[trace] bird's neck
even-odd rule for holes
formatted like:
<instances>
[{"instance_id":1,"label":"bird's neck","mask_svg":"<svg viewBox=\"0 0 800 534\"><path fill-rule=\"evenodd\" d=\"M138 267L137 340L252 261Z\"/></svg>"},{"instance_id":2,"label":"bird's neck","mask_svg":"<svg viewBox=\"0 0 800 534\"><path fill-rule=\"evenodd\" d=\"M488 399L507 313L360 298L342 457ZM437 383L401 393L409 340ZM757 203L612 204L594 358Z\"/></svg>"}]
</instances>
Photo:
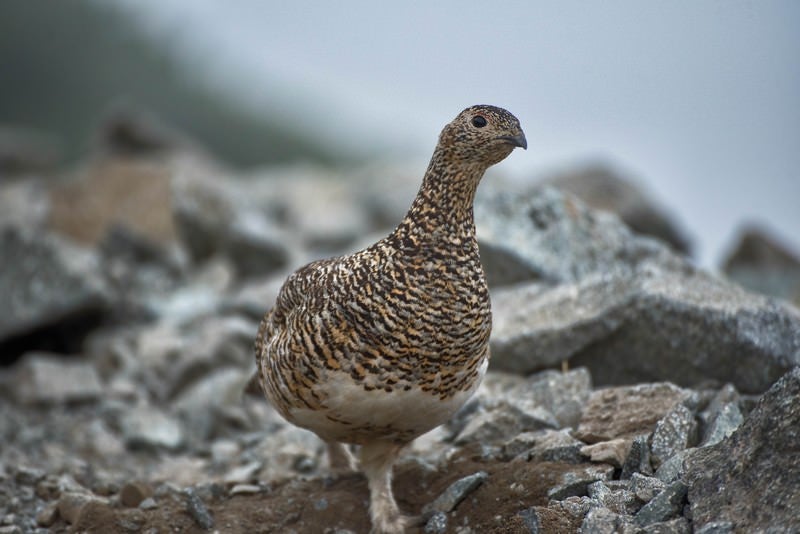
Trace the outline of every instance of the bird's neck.
<instances>
[{"instance_id":1,"label":"bird's neck","mask_svg":"<svg viewBox=\"0 0 800 534\"><path fill-rule=\"evenodd\" d=\"M413 234L418 237L437 240L441 238L474 238L475 229L474 225L473 204L477 187L486 169L485 166L464 164L451 157L446 152L437 150L434 154L425 175L419 191L404 219L398 227L396 232Z\"/></svg>"}]
</instances>

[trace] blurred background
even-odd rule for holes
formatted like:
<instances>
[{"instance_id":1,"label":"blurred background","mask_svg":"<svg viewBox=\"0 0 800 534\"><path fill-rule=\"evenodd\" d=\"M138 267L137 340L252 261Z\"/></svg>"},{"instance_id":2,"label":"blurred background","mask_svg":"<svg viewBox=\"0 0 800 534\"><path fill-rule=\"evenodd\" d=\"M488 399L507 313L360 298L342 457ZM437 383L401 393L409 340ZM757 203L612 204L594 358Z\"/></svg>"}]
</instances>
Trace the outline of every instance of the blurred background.
<instances>
[{"instance_id":1,"label":"blurred background","mask_svg":"<svg viewBox=\"0 0 800 534\"><path fill-rule=\"evenodd\" d=\"M242 0L233 5L209 0L136 0L49 2L9 0L0 7L0 121L4 131L22 128L60 162L76 161L86 154L96 124L121 109L143 110L194 139L221 160L242 168L295 161L337 166L374 159L404 161L421 172L441 126L466 105L489 102L510 109L522 120L531 149L503 164L502 173L526 182L553 172L598 162L641 184L673 212L689 231L699 263L715 267L730 244L734 230L745 221L757 221L796 250L800 223L800 33L800 4L792 1L675 2L661 3L504 2L502 6L444 1L433 6L417 2L380 4L361 0L329 5L303 1L284 3Z\"/></svg>"}]
</instances>

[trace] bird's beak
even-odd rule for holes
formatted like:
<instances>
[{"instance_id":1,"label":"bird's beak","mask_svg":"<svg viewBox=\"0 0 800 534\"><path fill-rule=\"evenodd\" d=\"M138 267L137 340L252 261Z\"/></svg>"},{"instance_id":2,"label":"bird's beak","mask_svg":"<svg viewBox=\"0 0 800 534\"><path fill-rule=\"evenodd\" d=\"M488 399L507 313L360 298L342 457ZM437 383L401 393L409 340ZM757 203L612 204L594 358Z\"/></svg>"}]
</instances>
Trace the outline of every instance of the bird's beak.
<instances>
[{"instance_id":1,"label":"bird's beak","mask_svg":"<svg viewBox=\"0 0 800 534\"><path fill-rule=\"evenodd\" d=\"M497 138L509 143L516 147L520 147L527 150L527 142L524 133L520 131L520 133L516 135L501 136Z\"/></svg>"}]
</instances>

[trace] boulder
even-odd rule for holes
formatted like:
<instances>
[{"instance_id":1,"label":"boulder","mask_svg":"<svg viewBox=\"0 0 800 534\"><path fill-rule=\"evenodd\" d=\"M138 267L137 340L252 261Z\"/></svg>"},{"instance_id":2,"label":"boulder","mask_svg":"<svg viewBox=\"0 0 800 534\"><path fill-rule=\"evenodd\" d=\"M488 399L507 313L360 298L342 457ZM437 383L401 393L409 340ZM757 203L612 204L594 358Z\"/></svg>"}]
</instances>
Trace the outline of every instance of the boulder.
<instances>
[{"instance_id":1,"label":"boulder","mask_svg":"<svg viewBox=\"0 0 800 534\"><path fill-rule=\"evenodd\" d=\"M594 164L582 168L549 176L542 183L564 192L573 194L593 209L615 213L635 232L657 238L667 243L677 251L687 255L691 252L691 243L677 223L643 191L642 187L633 181L623 178L608 166L600 164Z\"/></svg>"},{"instance_id":2,"label":"boulder","mask_svg":"<svg viewBox=\"0 0 800 534\"><path fill-rule=\"evenodd\" d=\"M657 241L635 235L613 214L592 211L576 198L545 187L528 196L516 196L504 191L489 191L475 207L482 256L492 288L494 316L491 363L495 369L527 374L569 360L572 365L587 365L597 385L666 380L687 386L707 380L732 383L743 393L761 393L791 367L800 364L800 312L790 306L751 293L697 268ZM513 287L497 287L516 282Z\"/></svg>"},{"instance_id":3,"label":"boulder","mask_svg":"<svg viewBox=\"0 0 800 534\"><path fill-rule=\"evenodd\" d=\"M753 291L785 299L800 305L800 255L763 228L751 224L741 229L731 251L723 263L723 271L732 280Z\"/></svg>"},{"instance_id":4,"label":"boulder","mask_svg":"<svg viewBox=\"0 0 800 534\"><path fill-rule=\"evenodd\" d=\"M686 478L689 488L688 497L695 529L700 529L713 522L732 522L738 531L797 532L800 528L800 491L798 484L800 477L800 465L797 460L800 448L800 366L790 371L762 396L756 407L734 433L715 445L695 450L686 460Z\"/></svg>"},{"instance_id":5,"label":"boulder","mask_svg":"<svg viewBox=\"0 0 800 534\"><path fill-rule=\"evenodd\" d=\"M0 271L0 301L4 303L4 311L0 320L0 342L59 325L71 324L72 328L59 333L62 338L53 334L47 339L29 339L21 349L48 348L56 350L66 347L76 351L80 341L73 338L85 335L84 322L97 323L104 313L113 308L114 298L107 286L98 256L93 252L76 246L52 234L31 231L18 226L8 226L0 230L0 256L3 260L3 267ZM2 357L12 355L10 349Z\"/></svg>"}]
</instances>

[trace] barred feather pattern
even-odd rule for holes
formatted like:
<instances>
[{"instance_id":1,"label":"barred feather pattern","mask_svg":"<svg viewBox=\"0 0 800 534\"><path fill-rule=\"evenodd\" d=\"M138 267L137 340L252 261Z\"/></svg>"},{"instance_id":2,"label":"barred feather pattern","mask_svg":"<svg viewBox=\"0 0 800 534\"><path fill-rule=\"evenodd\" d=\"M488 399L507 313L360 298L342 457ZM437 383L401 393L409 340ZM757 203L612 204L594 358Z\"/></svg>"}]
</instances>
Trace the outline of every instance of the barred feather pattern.
<instances>
[{"instance_id":1,"label":"barred feather pattern","mask_svg":"<svg viewBox=\"0 0 800 534\"><path fill-rule=\"evenodd\" d=\"M288 421L318 433L324 440L364 444L377 439L403 444L447 420L477 388L488 364L491 323L491 305L477 245L472 207L476 189L486 169L504 158L525 140L516 117L493 105L468 108L443 130L421 187L405 218L389 236L354 254L313 262L299 269L286 280L274 306L261 323L256 342L256 359L261 387L271 402ZM476 127L473 121L478 114L488 122L484 127Z\"/></svg>"}]
</instances>

